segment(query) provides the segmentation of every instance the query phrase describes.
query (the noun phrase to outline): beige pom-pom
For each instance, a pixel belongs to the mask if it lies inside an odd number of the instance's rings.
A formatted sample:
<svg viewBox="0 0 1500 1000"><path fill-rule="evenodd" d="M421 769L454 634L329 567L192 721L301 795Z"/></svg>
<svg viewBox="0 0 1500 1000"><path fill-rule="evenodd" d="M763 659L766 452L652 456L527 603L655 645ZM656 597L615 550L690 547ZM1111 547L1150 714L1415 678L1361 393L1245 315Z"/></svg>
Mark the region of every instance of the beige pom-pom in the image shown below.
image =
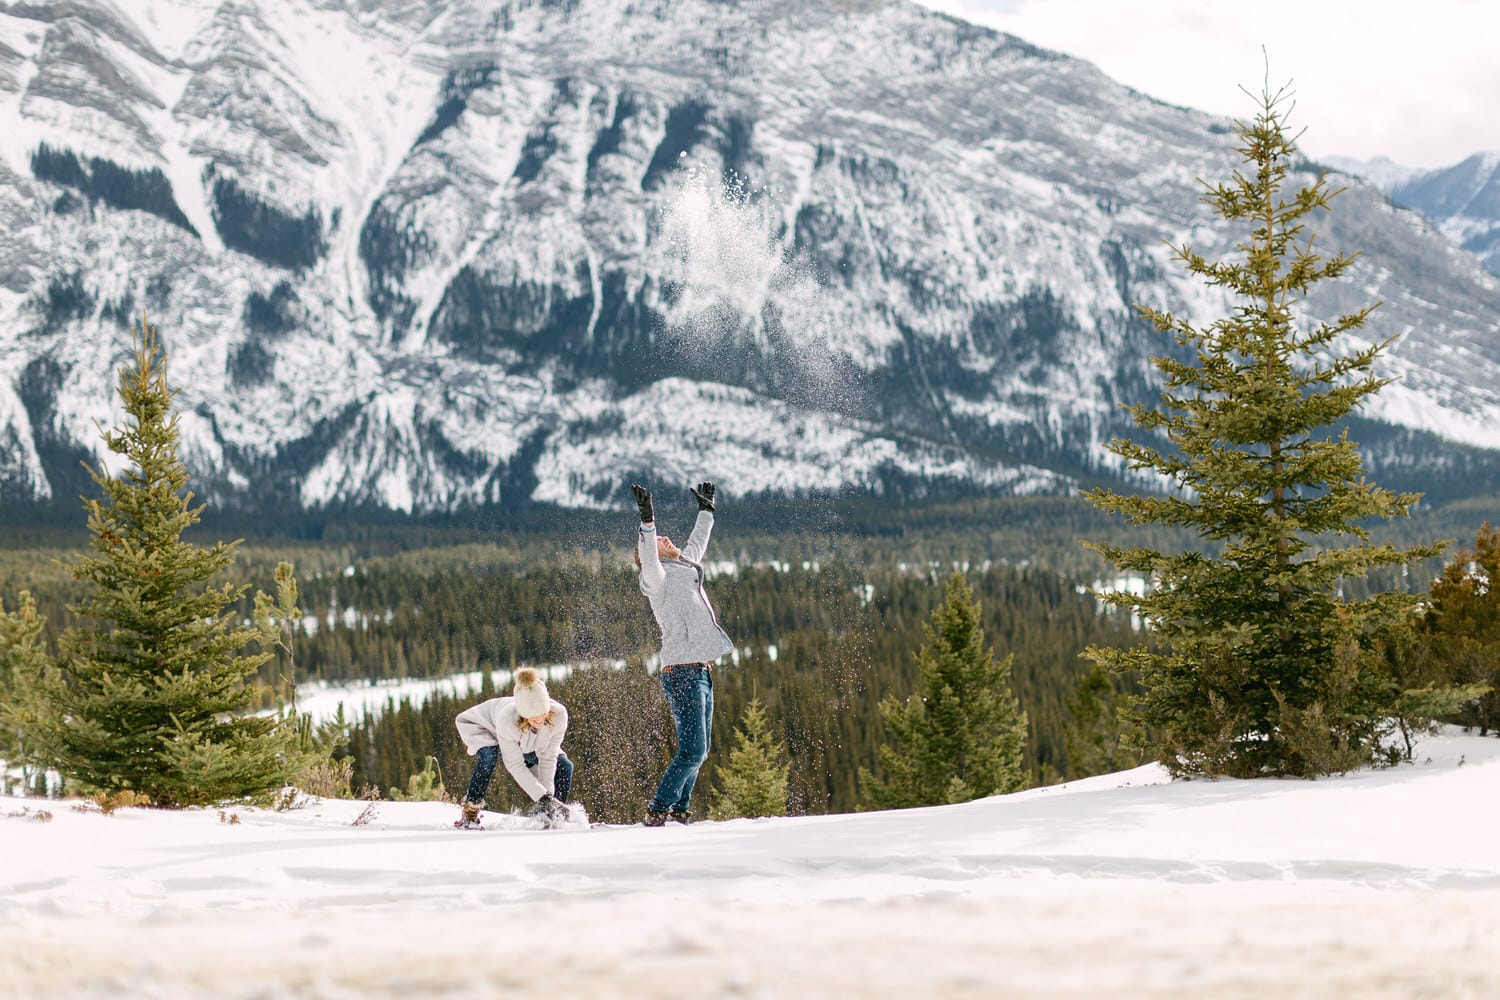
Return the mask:
<svg viewBox="0 0 1500 1000"><path fill-rule="evenodd" d="M523 719L533 718L547 715L550 710L550 701L548 692L537 671L533 668L525 667L516 671L514 678L515 686L514 700L516 712Z"/></svg>

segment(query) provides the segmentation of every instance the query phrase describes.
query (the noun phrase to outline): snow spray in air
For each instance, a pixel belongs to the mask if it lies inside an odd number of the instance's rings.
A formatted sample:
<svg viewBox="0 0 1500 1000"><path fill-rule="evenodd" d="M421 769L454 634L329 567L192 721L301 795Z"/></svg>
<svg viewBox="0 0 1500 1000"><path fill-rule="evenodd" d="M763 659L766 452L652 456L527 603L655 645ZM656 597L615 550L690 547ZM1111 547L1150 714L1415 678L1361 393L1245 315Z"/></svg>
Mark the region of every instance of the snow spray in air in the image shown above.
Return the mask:
<svg viewBox="0 0 1500 1000"><path fill-rule="evenodd" d="M748 186L744 179L685 161L676 189L659 214L659 239L675 294L663 308L665 345L687 362L702 361L702 377L741 384L804 409L861 417L863 376L868 372L867 348L846 323L837 323L836 296L828 295L815 269L793 242L795 206L789 206L776 188Z"/></svg>

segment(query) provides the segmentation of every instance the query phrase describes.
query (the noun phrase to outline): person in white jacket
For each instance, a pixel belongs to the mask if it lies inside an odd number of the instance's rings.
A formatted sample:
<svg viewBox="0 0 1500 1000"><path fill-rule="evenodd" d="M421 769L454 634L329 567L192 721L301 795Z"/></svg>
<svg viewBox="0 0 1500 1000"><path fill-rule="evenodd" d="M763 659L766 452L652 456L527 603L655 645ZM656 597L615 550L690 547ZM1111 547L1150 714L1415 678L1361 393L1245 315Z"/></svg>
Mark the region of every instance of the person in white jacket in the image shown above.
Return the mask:
<svg viewBox="0 0 1500 1000"><path fill-rule="evenodd" d="M641 519L635 560L640 568L639 588L648 600L661 633L660 678L672 714L678 747L643 818L644 825L660 827L668 820L690 823L690 797L710 747L713 709L712 664L734 648L717 619L703 586L702 561L714 523L715 485L703 481L692 492L700 508L692 532L680 551L667 536L657 534L650 492L639 484L632 485Z"/></svg>
<svg viewBox="0 0 1500 1000"><path fill-rule="evenodd" d="M455 827L477 827L480 811L487 807L484 800L497 764L502 761L510 775L535 804L532 814L542 817L548 829L560 824L568 816L564 804L569 798L574 765L560 748L568 726L568 712L562 704L551 699L536 669L527 667L516 671L513 696L492 698L458 714L454 722L469 754L477 759L462 805L462 814Z"/></svg>

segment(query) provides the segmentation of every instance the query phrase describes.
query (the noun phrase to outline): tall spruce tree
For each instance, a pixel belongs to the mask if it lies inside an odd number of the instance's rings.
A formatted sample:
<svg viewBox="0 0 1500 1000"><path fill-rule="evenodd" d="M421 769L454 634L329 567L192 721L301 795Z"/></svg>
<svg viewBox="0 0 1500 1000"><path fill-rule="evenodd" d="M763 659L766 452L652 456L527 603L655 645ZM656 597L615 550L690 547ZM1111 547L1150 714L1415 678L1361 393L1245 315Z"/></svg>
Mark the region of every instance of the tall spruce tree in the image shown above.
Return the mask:
<svg viewBox="0 0 1500 1000"><path fill-rule="evenodd" d="M719 820L747 817L783 816L787 814L787 796L790 768L784 741L776 739L772 732L764 703L757 696L747 705L736 733L735 746L730 750L727 763L718 768L715 775L717 786L709 812L712 819Z"/></svg>
<svg viewBox="0 0 1500 1000"><path fill-rule="evenodd" d="M162 807L202 804L272 791L284 784L294 764L287 728L280 717L246 715L261 695L248 681L270 654L261 652L240 653L247 645L272 641L258 629L238 626L234 606L247 588L211 580L231 565L238 542L201 547L183 540L182 533L198 521L203 505L193 507L187 472L178 455L179 431L165 355L153 327L144 321L133 334L134 362L120 368L118 390L126 412L124 426L102 434L107 448L124 461L121 473L113 476L103 464L90 472L103 497L85 500L93 554L79 556L71 568L75 578L90 585L90 595L71 609L85 622L64 632L57 666L39 680L27 732L50 766L88 790L137 792Z"/></svg>
<svg viewBox="0 0 1500 1000"><path fill-rule="evenodd" d="M880 704L880 714L890 738L877 752L885 774L882 779L861 768L860 779L872 807L884 809L959 802L1021 789L1026 783L1023 755L1028 723L1011 689L1012 655L997 662L992 648L986 648L980 608L963 573L955 573L947 582L944 601L922 627L926 641L917 654L919 685L916 695L904 703L889 695Z"/></svg>
<svg viewBox="0 0 1500 1000"><path fill-rule="evenodd" d="M1117 672L1137 671L1144 691L1133 709L1154 756L1176 774L1313 775L1349 768L1376 756L1391 708L1402 695L1378 652L1386 634L1409 620L1416 596L1392 591L1356 601L1341 597L1340 581L1437 554L1441 544L1404 549L1371 542L1367 522L1407 515L1419 494L1394 494L1367 481L1355 442L1330 428L1387 383L1370 370L1391 339L1346 351L1341 340L1362 326L1377 303L1327 323L1302 320L1297 310L1311 286L1345 273L1355 257L1318 254L1303 220L1335 197L1323 176L1287 196L1286 183L1297 153L1284 110L1291 94L1265 89L1255 119L1236 128L1244 168L1228 182L1206 186L1205 200L1222 218L1248 226L1248 238L1230 258L1213 263L1186 246L1173 247L1175 259L1206 284L1232 293L1233 313L1201 328L1161 310L1138 306L1143 315L1187 350L1182 357L1153 358L1165 378L1160 408L1130 407L1139 428L1166 438L1168 448L1119 439L1108 446L1132 470L1154 470L1176 488L1166 496L1122 495L1104 487L1084 493L1095 505L1138 524L1185 526L1198 532L1209 551L1167 554L1145 547L1086 543L1123 569L1144 575L1154 586L1144 598L1122 591L1102 595L1114 607L1137 609L1167 645L1167 650L1091 648L1085 655Z"/></svg>

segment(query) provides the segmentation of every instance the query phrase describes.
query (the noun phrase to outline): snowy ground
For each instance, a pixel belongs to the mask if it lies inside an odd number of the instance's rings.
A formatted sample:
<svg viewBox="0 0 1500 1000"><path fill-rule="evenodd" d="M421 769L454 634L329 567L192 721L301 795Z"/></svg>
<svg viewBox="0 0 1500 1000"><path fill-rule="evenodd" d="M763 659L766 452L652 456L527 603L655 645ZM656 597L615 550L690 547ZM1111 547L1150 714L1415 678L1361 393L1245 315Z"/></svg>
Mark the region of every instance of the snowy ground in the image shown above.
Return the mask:
<svg viewBox="0 0 1500 1000"><path fill-rule="evenodd" d="M1413 765L1315 782L1168 782L1154 767L957 806L912 811L643 828L460 832L450 829L454 806L381 802L372 822L353 825L365 802L322 802L294 812L121 810L110 816L75 809L76 803L0 798L0 997L214 998L492 996L513 990L558 997L1277 997L1500 997L1500 740L1452 733L1424 742Z"/></svg>

